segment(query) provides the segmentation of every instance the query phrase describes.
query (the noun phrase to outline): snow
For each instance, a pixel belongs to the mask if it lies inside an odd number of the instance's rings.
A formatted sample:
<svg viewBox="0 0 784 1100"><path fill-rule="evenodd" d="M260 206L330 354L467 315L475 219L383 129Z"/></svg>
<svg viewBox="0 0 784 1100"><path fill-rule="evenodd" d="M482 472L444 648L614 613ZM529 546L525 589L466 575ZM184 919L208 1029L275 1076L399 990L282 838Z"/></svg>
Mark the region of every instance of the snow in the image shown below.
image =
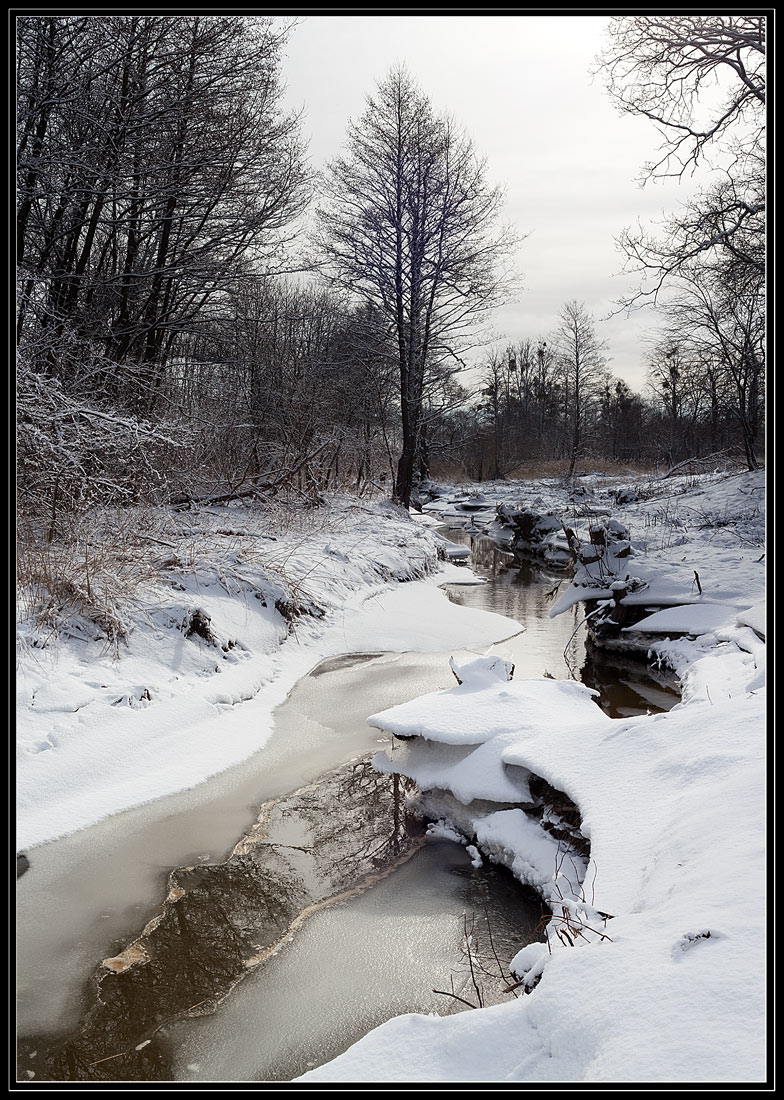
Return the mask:
<svg viewBox="0 0 784 1100"><path fill-rule="evenodd" d="M649 655L673 665L683 682L683 701L667 713L611 720L598 711L585 688L547 680L509 681L475 664L463 684L389 709L368 719L377 728L408 738L376 765L414 777L422 791L417 802L447 830L456 828L481 856L507 865L520 880L535 886L554 910L546 945L533 944L520 950L511 967L525 994L508 1003L446 1018L403 1015L377 1028L339 1058L300 1077L302 1083L376 1082L619 1083L757 1083L767 1081L766 820L764 580L759 509L754 508L755 540L744 529L734 545L719 528L682 526L687 561L673 562L669 543L658 552L638 546L629 563L648 585L640 596L653 612L636 630L660 634ZM579 805L582 834L591 841L589 861L566 860L553 836L524 811L526 775L543 778ZM691 511L731 518L762 485L761 475L741 475L683 495ZM710 585L710 600L692 591L694 561ZM492 809L517 784L519 808Z"/></svg>
<svg viewBox="0 0 784 1100"><path fill-rule="evenodd" d="M745 610L737 615L736 620L739 624L750 626L763 640L766 636L766 609L764 603L759 603Z"/></svg>
<svg viewBox="0 0 784 1100"><path fill-rule="evenodd" d="M584 879L590 905L579 888L572 901L592 917L585 922L608 938L591 936L571 947L550 935L550 950L540 957L542 981L528 996L501 1006L439 1021L412 1015L382 1025L340 1058L302 1077L302 1081L516 1081L520 1082L761 1081L765 1078L765 763L761 733L765 717L764 696L746 694L723 705L691 704L651 717L571 723L566 700L552 699L552 722L493 737L498 760L527 766L569 794L580 805L584 833L591 838L591 860ZM478 816L474 821L477 847L556 902L557 843L519 808ZM485 692L484 709L505 708L501 685ZM451 789L458 765L442 764L439 787ZM543 701L556 684L544 680L536 685ZM487 797L479 768L475 796ZM438 725L430 709L429 732Z"/></svg>
<svg viewBox="0 0 784 1100"><path fill-rule="evenodd" d="M149 591L146 604L132 613L127 641L114 648L79 621L69 626L70 634L50 637L26 621L19 623L17 669L17 850L25 850L88 826L109 815L190 788L254 754L272 735L272 714L296 681L325 657L346 653L456 650L487 646L520 631L519 623L500 615L457 607L441 590L441 584L479 580L467 567L437 561L435 538L382 506L350 511L337 501L326 545L323 532L281 534L261 562L239 562L231 573L201 566ZM197 608L208 618L214 641L185 636L182 627ZM319 609L320 615L301 615L289 626L274 603L281 598ZM395 583L413 574L423 579Z"/></svg>
<svg viewBox="0 0 784 1100"><path fill-rule="evenodd" d="M436 534L444 549L447 559L451 561L466 560L470 557L470 548L447 539L440 534Z"/></svg>
<svg viewBox="0 0 784 1100"><path fill-rule="evenodd" d="M639 621L632 627L623 628L625 632L633 631L647 633L670 634L688 633L694 635L703 635L734 622L737 616L726 604L707 602L672 606L652 614Z"/></svg>
<svg viewBox="0 0 784 1100"><path fill-rule="evenodd" d="M18 851L43 843L129 807L193 785L255 752L271 734L273 710L297 680L327 655L419 649L454 653L455 686L370 716L372 726L408 739L376 758L378 767L414 777L437 836L461 836L473 861L496 860L539 891L555 912L546 943L521 948L509 978L522 984L508 1003L443 1017L404 1014L377 1028L336 1059L302 1076L297 1085L340 1083L759 1083L767 1080L767 1026L766 843L764 474L716 474L701 478L631 481L621 506L617 479L585 478L579 495L555 479L483 486L481 496L457 485L442 491L414 523L387 506L333 503L332 520L311 531L284 531L252 560L238 557L218 570L206 559L151 588L128 617L128 641L111 646L87 624L74 622L68 635L46 633L23 618L19 625L17 719ZM622 598L650 611L625 637L643 638L651 659L672 666L683 684L682 702L667 713L609 720L582 684L546 679L510 680L508 662L478 654L520 628L513 620L452 605L438 586L473 579L464 566L438 561L430 524L463 516L482 530L494 524L496 505L518 501L541 512L556 511L587 542L587 525L615 518L631 552L616 560L641 585ZM532 776L545 780L576 803L591 855L572 857L529 813ZM600 589L564 584L557 610L587 598L613 599L617 574ZM196 609L209 618L212 640L186 636L182 627ZM287 621L281 612L294 603L303 613Z"/></svg>
<svg viewBox="0 0 784 1100"><path fill-rule="evenodd" d="M521 729L557 726L560 721L575 721L580 725L596 717L608 721L592 702L594 691L575 681L539 680L532 679L498 684L493 679L481 685L473 677L453 689L429 694L367 719L369 724L400 736L416 736L453 745L479 745L491 738Z"/></svg>

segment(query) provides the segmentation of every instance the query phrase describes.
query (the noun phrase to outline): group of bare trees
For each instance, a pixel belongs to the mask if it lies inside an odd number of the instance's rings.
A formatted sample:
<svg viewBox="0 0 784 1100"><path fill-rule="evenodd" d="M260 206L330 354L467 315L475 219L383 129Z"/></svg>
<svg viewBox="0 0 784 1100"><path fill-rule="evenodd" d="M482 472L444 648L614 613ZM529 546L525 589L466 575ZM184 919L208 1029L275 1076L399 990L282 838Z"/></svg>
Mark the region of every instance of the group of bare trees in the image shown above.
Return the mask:
<svg viewBox="0 0 784 1100"><path fill-rule="evenodd" d="M384 328L369 307L349 308L343 298L319 287L276 277L238 281L229 290L222 315L181 345L182 356L168 371L169 397L198 429L192 449L208 480L210 471L223 496L229 492L248 495L282 485L292 477L308 499L317 500L319 489L344 484L361 491L390 466L390 440L394 434L395 378L384 348Z"/></svg>
<svg viewBox="0 0 784 1100"><path fill-rule="evenodd" d="M184 443L178 410L163 403L171 387L170 368L182 359L184 348L221 313L239 274L251 278L280 262L287 228L307 201L307 177L296 119L281 110L278 66L284 35L266 18L140 15L96 16L21 16L17 21L17 253L18 287L17 330L20 383L20 470L38 466L38 479L22 478L22 499L64 491L74 500L94 494L98 467L106 489L123 497L134 471L111 459L115 435L130 432L136 438L175 435L178 447ZM41 420L38 407L22 399L45 388L55 405L54 416ZM152 429L164 417L171 422L162 433Z"/></svg>
<svg viewBox="0 0 784 1100"><path fill-rule="evenodd" d="M740 289L728 298L705 291L698 304L716 326L706 333L693 303L684 297L669 304L666 329L658 335L647 354L648 393L634 393L626 382L610 374L606 344L599 337L595 320L581 302L569 301L562 308L557 327L544 338L493 348L483 360L479 403L441 427L442 450L458 468L478 480L504 477L539 460L556 461L570 478L578 463L606 460L668 468L688 458L740 456L753 469L754 444L761 438L763 401L759 371L750 345L764 346L763 315ZM727 334L730 327L750 344L747 353L726 341L718 355L712 339L716 332ZM672 324L675 317L683 324L681 330Z"/></svg>
<svg viewBox="0 0 784 1100"><path fill-rule="evenodd" d="M691 174L697 167L710 169L707 180L695 196L664 222L658 233L628 229L619 240L628 265L640 277L639 289L624 304L629 307L654 301L664 321L652 358L653 389L662 394L675 431L688 395L695 419L708 413L715 433L721 417L732 420L749 468L756 467L763 420L766 335L765 251L766 19L763 15L701 15L616 16L610 23L610 43L599 61L609 92L622 111L651 120L662 138L657 159L644 168L644 179Z"/></svg>
<svg viewBox="0 0 784 1100"><path fill-rule="evenodd" d="M557 328L545 338L534 341L529 338L490 352L483 363L481 392L483 399L478 408L479 422L484 421L492 446L485 446L485 460L489 456L488 476L501 477L522 463L537 458L564 461L566 476L572 476L578 461L589 451L603 450L595 432L597 408L610 376L606 368L606 345L598 338L594 320L583 303L571 300L562 307Z"/></svg>
<svg viewBox="0 0 784 1100"><path fill-rule="evenodd" d="M150 413L157 408L166 365L180 333L191 330L243 267L279 256L282 232L306 200L305 173L295 119L280 112L277 67L281 41L268 20L194 16L136 16L98 17L24 17L18 21L19 165L17 252L20 283L17 335L31 365L50 376L80 384L88 393L106 389L119 403Z"/></svg>
<svg viewBox="0 0 784 1100"><path fill-rule="evenodd" d="M650 358L652 406L607 373L605 348L583 304L567 302L555 332L490 353L479 403L472 403L457 376L481 338L482 323L509 285L506 264L515 238L499 222L502 198L465 132L435 109L406 69L395 68L381 81L318 185L315 231L306 250L301 216L314 196L297 118L282 107L281 54L291 29L269 17L238 15L73 15L57 13L16 18L18 446L19 501L22 509L48 516L96 500L131 501L154 491L217 496L273 490L287 482L312 495L328 484L386 484L402 505L439 457L479 452L478 476L501 476L520 457L558 457L570 475L586 453L626 457L656 418L670 455L701 443L707 423L718 448L732 421L751 467L757 462L764 396L764 20L756 16L618 16L610 22L610 45L601 62L610 93L624 110L654 120L666 143L648 173L685 172L717 150L716 172L702 192L654 234L626 232L621 245L642 282L629 307L654 299L665 319ZM713 117L700 115L704 85L719 74L726 101ZM297 280L307 270L321 281Z"/></svg>
<svg viewBox="0 0 784 1100"><path fill-rule="evenodd" d="M468 138L447 116L439 116L405 70L391 71L348 136L346 155L331 165L323 182L310 268L323 275L322 289L284 275L295 251L300 272L304 267L299 218L312 197L297 118L281 109L280 62L288 31L271 18L254 16L50 15L17 19L17 309L20 497L23 508L74 505L96 499L133 500L151 487L142 470L173 487L178 477L230 493L273 487L297 473L299 485L386 477L397 501L408 504L418 466L427 462L427 425L458 393L449 380L473 336L473 324L497 299L502 282L497 266L510 242L495 226L500 200Z"/></svg>

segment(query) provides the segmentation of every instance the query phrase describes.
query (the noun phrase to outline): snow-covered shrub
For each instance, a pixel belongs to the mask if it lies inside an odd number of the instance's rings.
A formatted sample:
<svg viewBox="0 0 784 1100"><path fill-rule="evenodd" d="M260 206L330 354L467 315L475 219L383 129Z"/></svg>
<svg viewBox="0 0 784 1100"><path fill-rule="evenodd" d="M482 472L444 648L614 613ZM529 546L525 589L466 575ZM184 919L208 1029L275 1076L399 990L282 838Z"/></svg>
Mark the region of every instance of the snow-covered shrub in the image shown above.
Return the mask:
<svg viewBox="0 0 784 1100"><path fill-rule="evenodd" d="M126 504L154 498L167 488L166 471L172 469L174 455L186 444L180 428L176 440L164 424L153 424L135 416L119 413L94 401L67 393L58 380L41 374L22 362L17 375L17 502L19 512L46 524L48 539L68 535L71 515L97 504Z"/></svg>

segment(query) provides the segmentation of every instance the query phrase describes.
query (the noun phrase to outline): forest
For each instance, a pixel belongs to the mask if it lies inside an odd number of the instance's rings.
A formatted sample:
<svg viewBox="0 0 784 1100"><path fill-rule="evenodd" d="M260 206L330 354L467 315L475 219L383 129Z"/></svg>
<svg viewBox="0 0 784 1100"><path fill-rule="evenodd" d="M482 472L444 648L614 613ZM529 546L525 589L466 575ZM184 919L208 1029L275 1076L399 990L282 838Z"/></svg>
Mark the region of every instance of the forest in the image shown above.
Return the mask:
<svg viewBox="0 0 784 1100"><path fill-rule="evenodd" d="M481 345L478 326L513 290L507 262L516 239L500 222L502 199L466 132L433 105L405 68L392 69L367 98L365 114L349 124L344 148L319 177L311 171L298 117L282 107L285 44L296 27L265 15L23 15L16 19L17 143L17 504L27 539L66 539L71 517L95 506L285 497L315 505L327 488L388 495L408 506L427 477L483 481L546 468L568 475L609 462L666 471L689 459L758 466L764 453L765 349L765 19L757 16L616 17L598 68L618 108L654 120L664 141L647 174L678 174L714 156L719 175L657 231L625 232L618 241L627 270L639 272L639 291L625 307L654 304L657 326L646 351L647 388L639 394L614 375L594 316L565 289L558 328ZM718 74L726 96L713 118L697 127L691 111L704 84Z"/></svg>

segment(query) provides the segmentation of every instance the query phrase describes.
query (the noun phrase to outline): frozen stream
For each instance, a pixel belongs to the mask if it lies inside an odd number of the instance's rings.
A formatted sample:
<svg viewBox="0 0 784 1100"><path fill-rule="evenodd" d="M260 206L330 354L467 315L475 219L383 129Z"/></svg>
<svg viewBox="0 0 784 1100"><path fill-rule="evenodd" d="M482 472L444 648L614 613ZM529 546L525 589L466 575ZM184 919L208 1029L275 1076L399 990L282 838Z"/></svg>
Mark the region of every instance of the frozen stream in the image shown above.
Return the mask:
<svg viewBox="0 0 784 1100"><path fill-rule="evenodd" d="M262 802L275 807L279 817L278 851L307 852L321 820L333 820L339 834L343 815L368 793L352 790L339 766L380 749L379 735L366 724L366 715L426 692L454 685L446 654L349 655L322 663L296 687L276 713L275 732L265 748L252 759L191 791L113 817L88 830L33 850L30 867L18 887L18 962L20 1073L45 1078L43 1061L55 1038L81 1030L94 994L86 983L100 961L123 950L162 903L171 867L194 866L199 888L253 822ZM465 1008L448 991L473 1002L498 1000L503 983L498 972L476 984L466 967L465 936L468 921L479 939L479 925L489 917L497 956L504 963L534 935L540 908L500 872L474 872L461 846L412 838L398 812L402 798L378 787L376 833L395 817L395 829L384 839L386 866L396 866L390 875L370 875L375 866L355 866L350 874L365 890L347 890L339 904L320 908L256 970L246 976L214 1014L146 1029L154 1034L130 1079L285 1081L334 1056L381 1020L405 1011L456 1011ZM451 598L517 618L526 632L495 647L515 660L517 676L569 676L585 659L576 613L549 620L547 594L558 580L531 570L508 569L509 560L491 547L475 546L476 568L490 580L485 586L451 587ZM628 713L677 701L648 677L645 684L626 689L618 713ZM302 856L279 868L279 881L322 879L325 872ZM324 804L290 795L329 773L336 777ZM95 1061L112 1068L104 1047L80 1056L74 1075L89 1080ZM227 905L237 901L232 877L218 883ZM174 977L161 971L159 985L167 988L188 967L174 966ZM237 904L241 915L260 904L256 895ZM354 827L349 813L342 832ZM292 913L299 902L291 888Z"/></svg>

